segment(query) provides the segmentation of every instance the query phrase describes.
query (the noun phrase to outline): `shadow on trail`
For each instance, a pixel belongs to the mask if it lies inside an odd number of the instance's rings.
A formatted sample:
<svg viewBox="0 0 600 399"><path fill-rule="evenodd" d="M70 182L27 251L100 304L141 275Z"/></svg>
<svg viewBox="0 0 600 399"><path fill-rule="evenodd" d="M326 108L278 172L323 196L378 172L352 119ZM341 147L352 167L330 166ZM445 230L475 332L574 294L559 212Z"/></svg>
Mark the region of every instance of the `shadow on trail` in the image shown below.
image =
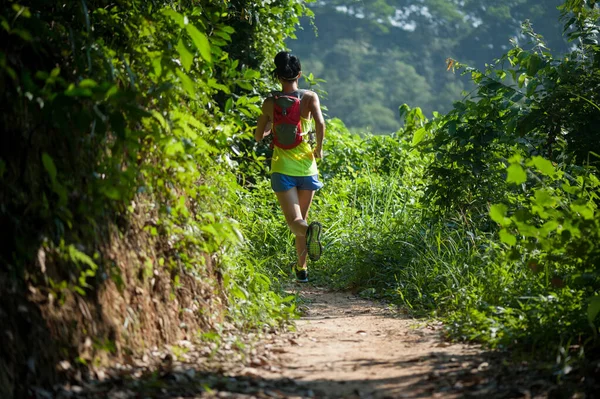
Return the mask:
<svg viewBox="0 0 600 399"><path fill-rule="evenodd" d="M475 356L447 356L443 353L432 352L428 355L400 362L383 362L367 358L355 362L354 366L368 372L370 366L383 365L391 367L411 367L416 362L426 362L433 367L427 372L416 373L396 378L336 380L313 379L293 380L289 378L262 378L260 369L253 369L252 375L227 375L217 372L198 371L194 368L160 369L152 371L136 369L108 371L110 377L101 382L97 380L67 386L53 393L38 391L34 398L109 398L113 399L148 398L291 398L440 398L448 397L495 398L568 397L561 394L561 390L549 381L537 377L525 366L511 369L502 364L501 357L493 353L485 353ZM332 367L343 366L333 363Z"/></svg>
<svg viewBox="0 0 600 399"><path fill-rule="evenodd" d="M354 360L353 367L367 371L375 366L394 368L414 368L415 364L423 364L425 370L398 377L390 378L338 381L308 381L302 382L313 387L316 393L337 391L339 396L323 395L318 397L397 398L442 398L446 397L499 398L523 398L546 394L555 386L551 382L534 376L531 372L523 374L527 367L512 369L505 367L499 355L487 352L476 355L458 355L450 356L442 352L432 352L428 354L402 361L385 361L369 358ZM332 364L341 367L348 364Z"/></svg>
<svg viewBox="0 0 600 399"><path fill-rule="evenodd" d="M123 399L136 398L155 398L160 399L183 398L264 398L315 397L314 391L310 388L302 386L291 379L283 378L275 380L266 380L258 376L225 375L218 372L203 372L190 368L185 370L175 371L154 371L141 376L125 375L115 378L110 378L101 382L96 381L63 387L49 396L43 392L36 397L52 397L57 399L68 398L99 398Z"/></svg>

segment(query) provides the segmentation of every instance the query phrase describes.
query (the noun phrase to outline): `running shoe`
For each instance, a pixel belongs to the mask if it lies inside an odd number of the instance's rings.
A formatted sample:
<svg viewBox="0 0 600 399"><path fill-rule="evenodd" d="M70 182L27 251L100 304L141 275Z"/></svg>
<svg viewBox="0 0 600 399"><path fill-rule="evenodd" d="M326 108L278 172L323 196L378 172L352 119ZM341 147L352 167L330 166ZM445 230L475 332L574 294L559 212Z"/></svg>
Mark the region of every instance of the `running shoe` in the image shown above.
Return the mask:
<svg viewBox="0 0 600 399"><path fill-rule="evenodd" d="M311 261L317 261L321 257L322 251L322 246L320 240L322 225L318 222L312 222L308 227L306 235L306 241L308 257L309 257Z"/></svg>
<svg viewBox="0 0 600 399"><path fill-rule="evenodd" d="M298 266L295 263L291 265L292 273L294 273L296 278L296 281L299 282L304 283L308 282L308 273L306 268L301 269L296 267Z"/></svg>

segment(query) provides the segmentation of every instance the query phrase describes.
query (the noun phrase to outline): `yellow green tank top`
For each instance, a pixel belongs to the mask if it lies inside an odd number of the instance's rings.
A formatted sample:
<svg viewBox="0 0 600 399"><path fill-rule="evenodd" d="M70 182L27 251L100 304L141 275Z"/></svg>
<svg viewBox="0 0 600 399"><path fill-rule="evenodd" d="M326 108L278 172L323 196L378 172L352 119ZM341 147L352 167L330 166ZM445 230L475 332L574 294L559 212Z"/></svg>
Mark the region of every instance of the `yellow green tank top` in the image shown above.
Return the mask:
<svg viewBox="0 0 600 399"><path fill-rule="evenodd" d="M299 177L317 175L318 171L312 148L308 142L308 132L312 132L312 121L301 117L302 132L306 135L299 145L291 149L284 149L274 146L273 155L271 163L271 172L284 174L290 176L295 176Z"/></svg>

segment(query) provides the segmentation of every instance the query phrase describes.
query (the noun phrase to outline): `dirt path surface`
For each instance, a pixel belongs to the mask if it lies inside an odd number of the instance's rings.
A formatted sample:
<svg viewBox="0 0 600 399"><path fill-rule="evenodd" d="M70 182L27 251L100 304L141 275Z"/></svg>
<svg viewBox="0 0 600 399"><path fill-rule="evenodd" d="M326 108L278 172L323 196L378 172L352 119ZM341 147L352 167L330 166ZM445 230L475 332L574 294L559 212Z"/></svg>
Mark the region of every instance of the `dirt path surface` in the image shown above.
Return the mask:
<svg viewBox="0 0 600 399"><path fill-rule="evenodd" d="M145 355L105 369L95 369L90 376L74 375L72 383L58 388L53 392L35 389L32 398L101 398L118 399L141 398L281 398L518 398L575 397L555 394L556 385L549 381L547 372L538 375L526 362L518 363L508 361L505 355L486 352L475 346L447 343L441 338L442 326L413 319L384 305L345 293L336 293L306 285L295 287L303 302L304 317L297 322L297 331L288 333L272 332L260 337L240 337L236 331L221 334L221 343L194 343L186 341L161 349L154 348Z"/></svg>
<svg viewBox="0 0 600 399"><path fill-rule="evenodd" d="M457 344L449 344L440 339L441 325L428 325L405 316L382 305L347 294L330 292L315 288L308 287L300 292L307 302L305 315L297 324L298 328L297 335L289 340L291 345L276 345L271 349L282 354L277 359L278 372L265 375L268 379L290 378L309 390L308 394L323 398L385 398L462 397L470 387L477 387L476 391L480 395L493 393L498 387L493 382L484 388L485 377L481 375L491 366L483 358L482 351L476 347Z"/></svg>

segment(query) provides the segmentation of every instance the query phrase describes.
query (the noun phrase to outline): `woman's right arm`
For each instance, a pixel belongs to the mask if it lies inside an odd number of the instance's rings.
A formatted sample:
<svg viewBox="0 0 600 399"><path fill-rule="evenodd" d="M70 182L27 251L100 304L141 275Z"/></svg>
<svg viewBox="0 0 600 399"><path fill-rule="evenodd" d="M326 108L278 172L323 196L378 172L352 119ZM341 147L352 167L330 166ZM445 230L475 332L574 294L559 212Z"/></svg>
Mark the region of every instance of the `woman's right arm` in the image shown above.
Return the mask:
<svg viewBox="0 0 600 399"><path fill-rule="evenodd" d="M265 137L271 133L270 109L270 105L268 99L263 102L262 109L262 113L257 122L257 126L254 135L255 141L259 142Z"/></svg>

